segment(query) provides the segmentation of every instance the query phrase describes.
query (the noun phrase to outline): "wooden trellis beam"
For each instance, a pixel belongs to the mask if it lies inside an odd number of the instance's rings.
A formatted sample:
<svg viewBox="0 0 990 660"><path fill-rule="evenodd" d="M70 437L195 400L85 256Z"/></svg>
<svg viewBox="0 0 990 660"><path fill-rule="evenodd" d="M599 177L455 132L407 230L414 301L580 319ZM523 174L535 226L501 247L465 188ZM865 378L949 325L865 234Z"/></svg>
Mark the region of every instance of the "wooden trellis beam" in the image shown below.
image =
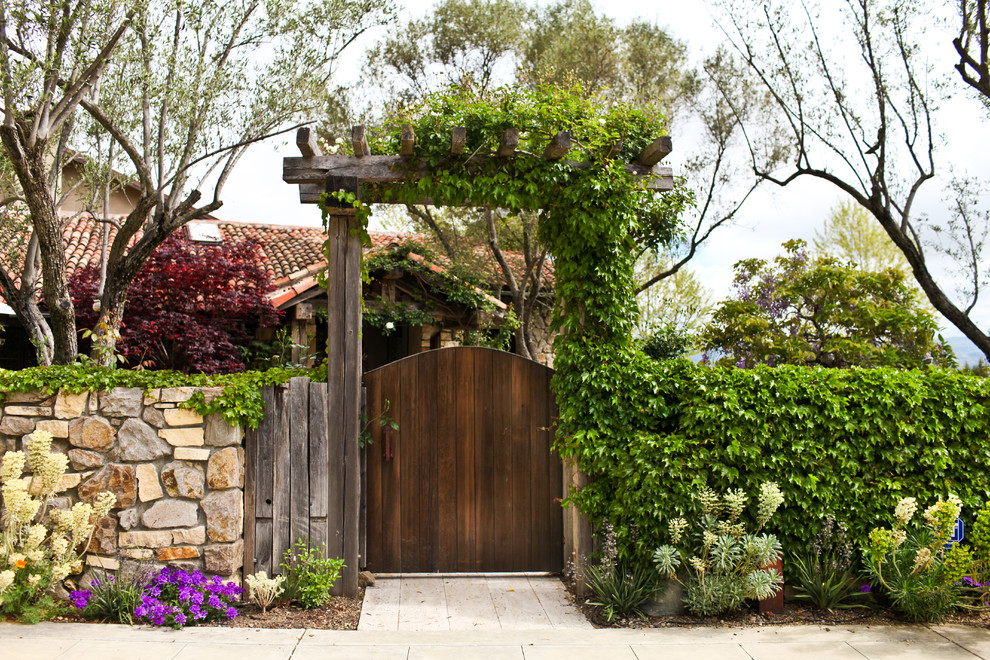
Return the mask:
<svg viewBox="0 0 990 660"><path fill-rule="evenodd" d="M355 126L351 133L355 155L322 155L311 130L306 126L297 132L297 144L303 156L283 158L283 180L287 183L299 185L300 201L306 204L315 204L327 189L328 178L338 181L346 180L357 185L396 182L420 175L425 172L413 164L415 138L412 127L404 125L400 138L400 155L369 155L364 126ZM651 190L665 191L673 189L672 168L658 166L659 161L671 152L671 141L668 135L654 141L632 162L625 165L626 171L642 178L646 187ZM508 158L513 156L518 148L519 129L506 129L500 141L500 145L494 155L471 155L470 162L480 162L490 157ZM566 131L558 132L544 151L543 158L550 160L562 160L571 147L570 134ZM463 126L452 129L450 153L452 159L462 158L465 152L466 130ZM592 164L587 162L563 161L576 169L588 169ZM616 155L621 149L621 142L609 150L609 155Z"/></svg>

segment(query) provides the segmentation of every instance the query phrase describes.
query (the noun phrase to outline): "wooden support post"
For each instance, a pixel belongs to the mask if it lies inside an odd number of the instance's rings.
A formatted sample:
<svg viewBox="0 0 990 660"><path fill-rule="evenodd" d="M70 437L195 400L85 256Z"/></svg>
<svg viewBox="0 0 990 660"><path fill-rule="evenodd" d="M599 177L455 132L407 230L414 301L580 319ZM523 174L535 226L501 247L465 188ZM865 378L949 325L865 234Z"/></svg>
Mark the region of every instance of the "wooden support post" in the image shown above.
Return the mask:
<svg viewBox="0 0 990 660"><path fill-rule="evenodd" d="M342 480L330 480L330 502L341 501L343 505L340 523L342 555L345 565L339 583L339 592L350 597L357 594L358 584L360 527L360 460L358 440L361 379L361 242L357 220L351 208L343 208L330 214L327 227L328 249L327 279L331 284L329 289L328 342L327 350L328 360L328 446L341 448L342 452L329 455L332 469L336 461L342 463ZM357 193L357 181L352 177L327 177L327 190L343 189Z"/></svg>
<svg viewBox="0 0 990 660"><path fill-rule="evenodd" d="M499 157L508 157L512 155L518 147L519 139L519 129L515 128L510 128L505 130L500 145L497 150L496 155Z"/></svg>
<svg viewBox="0 0 990 660"><path fill-rule="evenodd" d="M450 152L451 155L461 155L464 153L466 144L466 127L460 126L453 128L452 133Z"/></svg>
<svg viewBox="0 0 990 660"><path fill-rule="evenodd" d="M576 594L582 597L590 593L585 580L585 567L594 549L592 527L586 516L581 513L576 505L572 504L563 511L564 564L565 570L573 568ZM565 497L570 497L575 492L588 484L588 477L579 468L574 460L565 460L562 465Z"/></svg>
<svg viewBox="0 0 990 660"><path fill-rule="evenodd" d="M409 158L414 155L415 139L414 131L411 125L407 124L403 124L401 127L400 142L400 155L405 158Z"/></svg>
<svg viewBox="0 0 990 660"><path fill-rule="evenodd" d="M362 125L356 125L352 127L352 145L355 156L359 157L370 156L370 149L368 145L365 133L365 127Z"/></svg>
<svg viewBox="0 0 990 660"><path fill-rule="evenodd" d="M563 158L567 153L571 147L571 136L569 131L559 131L553 138L544 151L543 158L547 160L557 161Z"/></svg>
<svg viewBox="0 0 990 660"><path fill-rule="evenodd" d="M636 164L651 168L672 152L672 141L670 136L661 136L643 150L637 158L635 162Z"/></svg>

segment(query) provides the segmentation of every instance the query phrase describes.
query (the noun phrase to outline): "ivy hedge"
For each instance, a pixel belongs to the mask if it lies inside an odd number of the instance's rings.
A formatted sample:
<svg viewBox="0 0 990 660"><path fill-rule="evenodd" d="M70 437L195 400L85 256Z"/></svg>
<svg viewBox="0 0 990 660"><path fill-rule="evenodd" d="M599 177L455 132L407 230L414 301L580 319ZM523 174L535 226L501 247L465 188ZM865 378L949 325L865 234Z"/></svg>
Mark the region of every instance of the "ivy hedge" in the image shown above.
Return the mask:
<svg viewBox="0 0 990 660"><path fill-rule="evenodd" d="M574 498L593 519L612 521L626 549L644 559L666 538L669 519L691 512L691 495L704 485L717 490L740 488L752 494L763 481L777 481L787 500L774 519L774 531L789 551L798 548L812 538L827 513L848 523L853 539L862 543L871 528L885 524L899 497L915 496L923 506L950 492L960 496L971 516L990 496L990 380L951 370L830 369L787 366L744 369L696 365L686 360L654 361L631 349L622 355L601 356L604 362L587 370L580 386L565 386L568 404L583 407L595 422L558 439L562 452L580 457L581 465L595 480Z"/></svg>
<svg viewBox="0 0 990 660"><path fill-rule="evenodd" d="M260 394L261 387L289 382L292 377L303 376L322 382L326 382L326 364L310 369L275 368L265 371L252 371L222 375L188 374L172 371L138 371L79 364L29 368L18 371L0 370L0 393L41 391L55 394L62 388L71 393L90 391L104 391L119 387L137 387L147 391L158 388L187 387L224 387L223 392L208 402L200 391L181 406L190 408L204 415L218 413L231 424L243 424L255 429L264 417L264 402Z"/></svg>

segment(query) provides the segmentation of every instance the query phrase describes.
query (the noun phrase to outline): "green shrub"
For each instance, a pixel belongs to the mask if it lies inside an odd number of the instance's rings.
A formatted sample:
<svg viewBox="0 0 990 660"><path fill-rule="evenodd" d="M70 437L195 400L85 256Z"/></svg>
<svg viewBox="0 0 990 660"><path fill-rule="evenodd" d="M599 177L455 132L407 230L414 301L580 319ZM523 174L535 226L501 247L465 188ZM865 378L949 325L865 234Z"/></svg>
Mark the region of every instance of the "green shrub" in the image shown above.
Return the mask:
<svg viewBox="0 0 990 660"><path fill-rule="evenodd" d="M917 506L914 498L903 498L896 506L892 528L876 528L870 531L868 544L863 547L865 565L872 581L888 595L894 608L912 621L943 621L959 602L960 582L969 570L972 558L969 550L960 544L953 544L950 550L945 550L961 507L959 499L950 495L948 500L940 500L924 512L925 524L921 527L911 524Z"/></svg>
<svg viewBox="0 0 990 660"><path fill-rule="evenodd" d="M282 599L289 602L294 602L306 609L317 607L327 603L331 597L331 591L345 564L342 558L326 558L321 546L310 547L305 539L297 539L294 549L286 549L280 568L281 575L285 577Z"/></svg>
<svg viewBox="0 0 990 660"><path fill-rule="evenodd" d="M648 558L663 538L668 521L691 510L691 492L706 486L721 492L735 487L751 493L763 481L777 482L787 502L774 519L779 538L788 555L797 551L818 532L822 511L838 512L849 525L850 538L857 546L865 543L867 534L904 494L938 489L958 495L969 513L990 498L990 394L988 380L951 370L900 371L888 368L818 369L790 366L743 369L697 365L684 360L656 362L629 348L621 350L588 343L577 355L557 356L554 383L561 417L556 446L564 457L575 457L592 482L573 498L594 522L610 520L617 530L620 555ZM581 365L580 377L559 378L562 371L575 371ZM638 528L638 540L634 543L625 529Z"/></svg>
<svg viewBox="0 0 990 660"><path fill-rule="evenodd" d="M77 605L83 605L82 614L85 618L106 622L128 624L134 624L134 611L140 605L142 592L148 580L148 576L136 576L121 574L115 576L106 573L94 576L88 591L72 592L72 599Z"/></svg>
<svg viewBox="0 0 990 660"><path fill-rule="evenodd" d="M778 593L782 587L782 575L772 567L781 556L779 541L771 534L756 535L771 518L783 500L776 484L768 483L761 486L756 526L752 533L747 533L745 523L741 520L748 498L741 489L720 494L705 488L695 496L698 506L693 527L682 517L670 522L670 544L659 546L654 555L654 561L661 575L681 583L685 589L684 602L690 612L704 616L712 616L741 608L746 599L767 599ZM682 580L678 573L685 573L686 579Z"/></svg>

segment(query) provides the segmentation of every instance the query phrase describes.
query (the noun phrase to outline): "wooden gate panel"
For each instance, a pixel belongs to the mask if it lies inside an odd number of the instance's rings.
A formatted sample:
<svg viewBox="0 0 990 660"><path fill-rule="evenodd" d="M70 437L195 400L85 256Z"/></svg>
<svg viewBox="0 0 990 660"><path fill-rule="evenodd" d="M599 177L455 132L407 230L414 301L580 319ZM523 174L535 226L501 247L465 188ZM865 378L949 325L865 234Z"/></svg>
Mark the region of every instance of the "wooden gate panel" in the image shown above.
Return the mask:
<svg viewBox="0 0 990 660"><path fill-rule="evenodd" d="M376 444L367 449L367 519L368 569L386 572L561 570L562 564L562 521L558 503L562 493L561 464L551 451L552 399L548 388L551 370L508 353L478 348L458 348L432 351L407 358L365 374L369 418L374 419L388 402L388 415L400 425L397 432L371 424Z"/></svg>

